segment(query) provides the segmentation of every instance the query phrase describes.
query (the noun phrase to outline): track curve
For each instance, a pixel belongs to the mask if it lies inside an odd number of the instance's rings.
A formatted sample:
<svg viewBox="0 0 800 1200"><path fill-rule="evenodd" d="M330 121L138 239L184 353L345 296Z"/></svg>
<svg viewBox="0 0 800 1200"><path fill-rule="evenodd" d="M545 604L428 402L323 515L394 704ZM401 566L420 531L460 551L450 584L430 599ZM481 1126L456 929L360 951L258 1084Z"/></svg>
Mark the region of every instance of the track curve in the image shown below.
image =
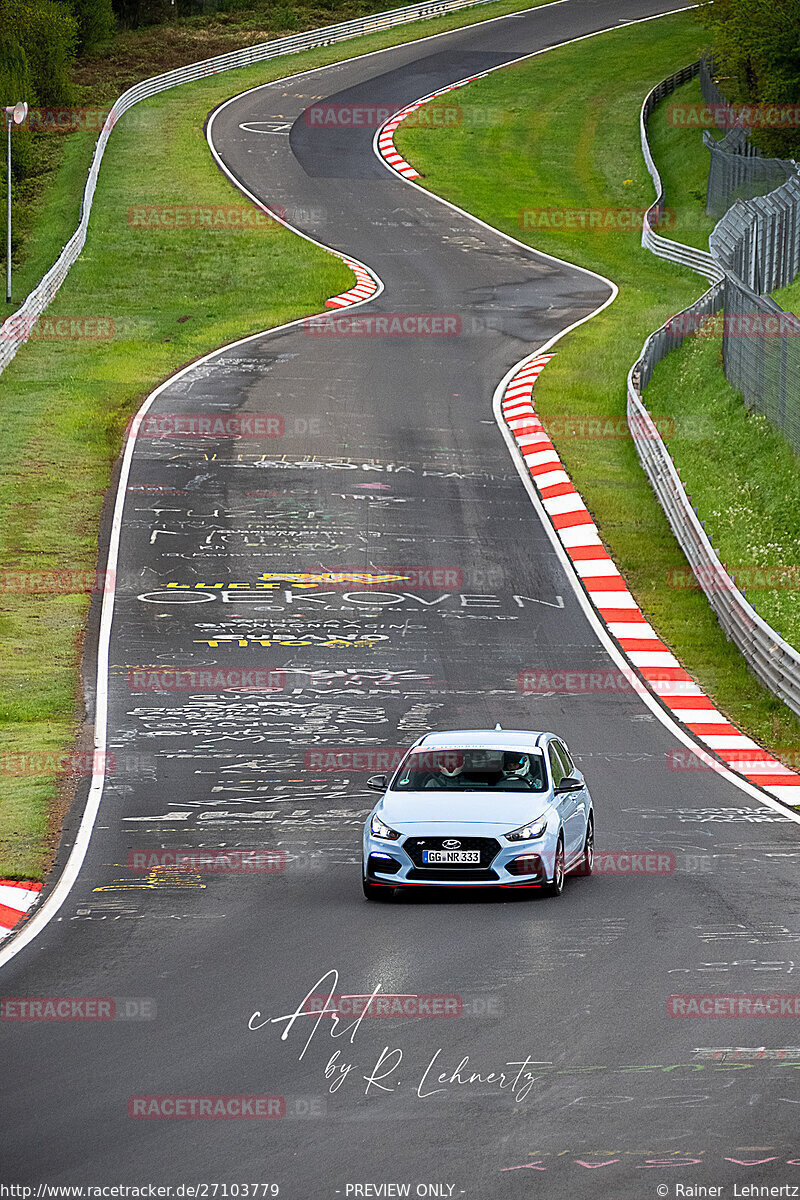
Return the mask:
<svg viewBox="0 0 800 1200"><path fill-rule="evenodd" d="M144 996L155 1002L155 1020L75 1024L2 1023L3 1064L15 1087L3 1104L7 1175L28 1182L129 1183L146 1173L159 1183L277 1181L285 1197L344 1195L349 1184L452 1184L452 1195L642 1196L664 1180L790 1182L796 1157L791 1058L731 1063L696 1055L698 1048L791 1045L792 1021L676 1020L666 1014L671 993L789 991L799 934L796 827L719 777L670 770L675 738L630 693L528 695L517 687L519 671L607 670L611 663L527 494L492 416L491 395L513 364L607 300L606 283L514 244L388 175L372 153L372 130L316 128L302 118L310 104L400 107L460 77L617 22L656 15L666 3L562 3L269 85L228 102L213 118L213 141L230 174L305 233L374 269L386 290L357 315L434 314L458 323L412 338L359 335L300 324L210 354L158 390L149 413L284 418L285 434L271 443L138 438L121 509L117 600L109 638L109 746L118 757L81 870L57 917L3 969L3 996ZM404 745L425 728L495 724L559 729L592 781L601 850L674 855L670 874L574 880L557 903L457 896L374 906L361 901L358 876L359 823L371 804L358 763L329 772L325 754ZM332 968L340 971L336 992L462 996L471 1015L367 1021L337 1042L321 1027L304 1053L305 1030L248 1022L289 1014ZM128 870L128 856L139 847L274 846L286 859L285 871L259 876ZM138 1120L127 1115L130 1096L268 1094L286 1098L283 1121ZM281 691L151 688L173 670L283 671ZM303 588L302 573L326 570L404 574L412 570L412 586ZM533 1084L501 1087L496 1074L526 1060ZM366 1082L385 1048L402 1053L379 1087ZM292 122L289 137L258 138L247 125ZM333 1092L334 1070L353 1064Z"/></svg>

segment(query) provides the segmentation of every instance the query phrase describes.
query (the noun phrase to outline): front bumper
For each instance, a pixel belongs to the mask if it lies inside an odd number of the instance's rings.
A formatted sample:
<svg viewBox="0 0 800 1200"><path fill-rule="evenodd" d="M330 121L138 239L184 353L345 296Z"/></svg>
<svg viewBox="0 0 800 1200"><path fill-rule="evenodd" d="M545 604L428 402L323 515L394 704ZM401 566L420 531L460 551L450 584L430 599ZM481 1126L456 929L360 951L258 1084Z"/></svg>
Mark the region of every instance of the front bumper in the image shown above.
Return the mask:
<svg viewBox="0 0 800 1200"><path fill-rule="evenodd" d="M495 845L481 846L481 861L479 866L425 866L421 859L420 842L441 840L442 834L434 835L402 834L398 842L379 839L365 831L363 847L364 879L370 884L389 887L458 887L463 888L490 887L523 888L544 887L552 878L555 850L555 841L551 847L546 836L529 842L507 844L502 836L478 837L463 833L453 833L464 843L491 843Z"/></svg>

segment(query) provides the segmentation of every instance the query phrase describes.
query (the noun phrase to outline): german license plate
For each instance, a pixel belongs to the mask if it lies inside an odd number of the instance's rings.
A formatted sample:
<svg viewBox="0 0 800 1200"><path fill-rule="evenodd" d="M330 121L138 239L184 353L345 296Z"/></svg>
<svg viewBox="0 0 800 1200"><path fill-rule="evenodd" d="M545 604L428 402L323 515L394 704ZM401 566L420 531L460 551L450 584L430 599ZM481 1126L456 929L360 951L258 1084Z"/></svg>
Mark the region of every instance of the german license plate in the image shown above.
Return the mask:
<svg viewBox="0 0 800 1200"><path fill-rule="evenodd" d="M427 865L480 865L480 851L476 850L422 850L423 863Z"/></svg>

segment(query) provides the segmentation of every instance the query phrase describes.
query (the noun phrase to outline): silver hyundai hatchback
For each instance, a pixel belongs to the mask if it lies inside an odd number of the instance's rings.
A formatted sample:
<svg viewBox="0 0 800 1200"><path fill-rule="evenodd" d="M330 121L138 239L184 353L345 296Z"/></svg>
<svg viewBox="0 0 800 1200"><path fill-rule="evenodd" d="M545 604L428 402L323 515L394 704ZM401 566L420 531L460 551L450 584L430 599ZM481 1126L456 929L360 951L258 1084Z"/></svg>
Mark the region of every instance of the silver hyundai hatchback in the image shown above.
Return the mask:
<svg viewBox="0 0 800 1200"><path fill-rule="evenodd" d="M594 852L594 815L591 795L563 739L553 733L502 729L460 730L426 734L413 745L391 776L374 775L366 785L382 794L366 821L363 838L363 890L368 899L389 899L399 887L483 887L534 888L560 896L567 873L591 874Z"/></svg>

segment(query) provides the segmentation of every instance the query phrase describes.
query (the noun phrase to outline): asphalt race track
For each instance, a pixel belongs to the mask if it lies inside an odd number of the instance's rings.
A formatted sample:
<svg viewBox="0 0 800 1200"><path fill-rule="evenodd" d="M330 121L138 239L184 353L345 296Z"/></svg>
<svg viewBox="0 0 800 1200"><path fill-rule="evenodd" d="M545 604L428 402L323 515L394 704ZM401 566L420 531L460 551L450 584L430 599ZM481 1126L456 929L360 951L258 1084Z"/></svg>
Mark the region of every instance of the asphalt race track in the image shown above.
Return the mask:
<svg viewBox="0 0 800 1200"><path fill-rule="evenodd" d="M679 742L633 692L527 694L517 687L520 670L613 669L533 507L492 414L492 394L509 367L608 298L605 282L513 245L393 177L372 152L373 129L314 128L302 115L314 103L398 108L435 88L569 38L671 9L667 0L568 1L253 90L225 106L212 124L215 150L242 185L311 236L368 264L386 285L378 299L349 315L418 313L456 316L458 333L399 337L314 334L301 324L227 349L179 375L155 400L150 415L280 416L283 436L251 439L139 437L127 483L110 651L109 748L116 756L83 868L59 914L1 970L3 997L111 997L146 1019L2 1022L4 1178L22 1183L277 1184L286 1198L370 1195L354 1185L410 1184L410 1195L648 1197L677 1183L789 1185L797 1178L798 1057L756 1054L800 1045L796 1019L678 1019L667 1012L671 994L793 992L800 949L797 824L714 773L674 770ZM567 739L593 789L600 852L659 852L670 870L572 879L558 901L522 894L416 893L387 904L366 903L360 887L360 829L374 797L364 786L378 750L405 746L427 729L495 725L555 729ZM345 1030L326 1019L261 1024L295 1011L308 993L370 994L455 998L455 1015L369 1017ZM275 848L284 870L238 875L128 866L135 850L216 846ZM134 1096L281 1096L278 1119L143 1119L127 1115ZM153 687L172 668L263 671L278 690ZM406 578L328 587L280 575L344 569ZM751 1048L732 1059L713 1050Z"/></svg>

